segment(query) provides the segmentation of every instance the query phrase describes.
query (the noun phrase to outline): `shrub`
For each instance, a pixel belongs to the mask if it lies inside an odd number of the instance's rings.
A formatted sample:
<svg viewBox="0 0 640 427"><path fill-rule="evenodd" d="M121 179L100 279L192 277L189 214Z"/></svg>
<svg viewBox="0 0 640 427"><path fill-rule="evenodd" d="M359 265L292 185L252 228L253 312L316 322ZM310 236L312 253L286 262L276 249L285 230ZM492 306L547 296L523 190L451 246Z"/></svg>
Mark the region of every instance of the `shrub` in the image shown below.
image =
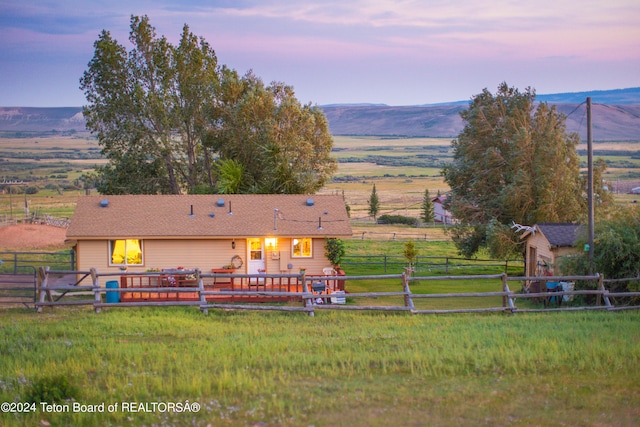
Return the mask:
<svg viewBox="0 0 640 427"><path fill-rule="evenodd" d="M393 215L385 214L380 216L378 220L378 224L404 224L413 226L417 226L417 218L409 217L401 215Z"/></svg>
<svg viewBox="0 0 640 427"><path fill-rule="evenodd" d="M338 266L345 254L345 250L344 243L341 239L334 238L330 238L326 240L325 247L325 255L330 262L331 262L332 266Z"/></svg>
<svg viewBox="0 0 640 427"><path fill-rule="evenodd" d="M71 383L68 377L64 375L56 375L54 376L40 378L31 383L26 391L24 399L26 402L39 404L42 402L52 403L77 398L79 390L78 387Z"/></svg>

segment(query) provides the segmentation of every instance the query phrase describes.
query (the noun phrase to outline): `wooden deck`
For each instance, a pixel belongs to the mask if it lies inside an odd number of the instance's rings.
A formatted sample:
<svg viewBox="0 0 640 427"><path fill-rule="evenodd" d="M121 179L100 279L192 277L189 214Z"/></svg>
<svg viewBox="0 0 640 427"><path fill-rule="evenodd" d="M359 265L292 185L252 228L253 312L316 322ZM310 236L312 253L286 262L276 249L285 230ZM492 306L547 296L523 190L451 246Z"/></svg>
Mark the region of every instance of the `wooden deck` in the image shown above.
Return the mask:
<svg viewBox="0 0 640 427"><path fill-rule="evenodd" d="M301 301L301 297L264 295L263 292L303 292L302 285L296 278L260 277L251 278L243 277L207 277L202 279L206 291L215 292L220 292L220 295L207 295L206 299L210 302L272 302ZM120 292L120 302L157 301L196 301L200 299L197 291L191 292L187 291L188 288L197 288L198 284L194 277L175 274L170 275L128 276L122 275L118 286L122 289L135 288L137 291L125 292ZM344 289L344 281L334 280L313 280L322 278L322 276L308 276L309 289L318 293L320 298L323 293L328 299L331 292ZM139 290L145 288L167 288L167 292L156 291L146 292ZM252 293L249 295L227 295L225 291ZM313 289L313 283L320 283L324 286L324 290L320 290L321 286ZM178 290L185 287L185 291Z"/></svg>

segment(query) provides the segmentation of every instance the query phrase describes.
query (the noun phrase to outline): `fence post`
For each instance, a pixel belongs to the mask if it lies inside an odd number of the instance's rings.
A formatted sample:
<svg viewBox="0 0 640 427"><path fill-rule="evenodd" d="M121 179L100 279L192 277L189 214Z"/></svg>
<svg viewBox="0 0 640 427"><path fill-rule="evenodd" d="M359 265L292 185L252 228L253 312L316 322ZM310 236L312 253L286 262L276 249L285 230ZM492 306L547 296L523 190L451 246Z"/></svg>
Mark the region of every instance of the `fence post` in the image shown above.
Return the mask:
<svg viewBox="0 0 640 427"><path fill-rule="evenodd" d="M507 296L503 296L503 307L504 307L508 306L511 310L511 314L513 315L516 308L512 298L511 295L505 295ZM511 292L508 286L507 275L506 273L502 275L502 277L503 291L508 293L510 294Z"/></svg>
<svg viewBox="0 0 640 427"><path fill-rule="evenodd" d="M206 297L203 292L205 291L203 280L201 276L201 272L200 269L196 269L195 271L197 282L198 280L198 285L201 305L204 306L207 304ZM201 306L201 311L202 311L204 315L208 315L208 309L206 308L202 308Z"/></svg>
<svg viewBox="0 0 640 427"><path fill-rule="evenodd" d="M449 257L445 257L445 270L448 275L449 272Z"/></svg>
<svg viewBox="0 0 640 427"><path fill-rule="evenodd" d="M602 294L598 294L598 299L600 299L600 295L604 298L605 306L612 309L612 305L608 296L607 297L608 292L604 287L604 277L603 275L598 273L598 288L602 293ZM599 301L597 305L600 305Z"/></svg>
<svg viewBox="0 0 640 427"><path fill-rule="evenodd" d="M92 267L90 271L94 293L94 309L95 313L100 313L101 311L99 304L102 302L101 298L100 287L97 274L97 270Z"/></svg>
<svg viewBox="0 0 640 427"><path fill-rule="evenodd" d="M405 293L404 297L405 307L409 307L412 312L415 308L412 297L411 296L411 291L409 286L409 282L408 277L406 269L405 271L402 275L403 289Z"/></svg>
<svg viewBox="0 0 640 427"><path fill-rule="evenodd" d="M384 256L383 254L384 272L387 273L387 255L385 254Z"/></svg>
<svg viewBox="0 0 640 427"><path fill-rule="evenodd" d="M47 277L48 267L43 267L41 266L38 270L38 279L37 277L39 295L37 307L37 312L40 313L42 312L43 305L45 301L45 296L48 292L50 301L51 299L50 291L47 291Z"/></svg>
<svg viewBox="0 0 640 427"><path fill-rule="evenodd" d="M310 310L309 315L310 317L314 317L313 300L313 296L310 298L307 297L303 298L305 308L306 307L311 307L311 312ZM302 272L300 276L300 279L302 283L303 287L303 291L304 295L309 293L309 288L306 279L306 273Z"/></svg>

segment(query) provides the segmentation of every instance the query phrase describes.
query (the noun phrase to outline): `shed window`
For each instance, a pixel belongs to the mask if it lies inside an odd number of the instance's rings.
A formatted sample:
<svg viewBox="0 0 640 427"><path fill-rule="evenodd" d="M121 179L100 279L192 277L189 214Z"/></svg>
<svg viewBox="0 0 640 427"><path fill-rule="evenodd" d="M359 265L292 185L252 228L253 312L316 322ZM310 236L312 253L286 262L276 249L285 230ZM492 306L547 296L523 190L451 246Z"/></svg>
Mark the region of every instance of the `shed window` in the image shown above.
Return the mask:
<svg viewBox="0 0 640 427"><path fill-rule="evenodd" d="M110 248L110 265L143 265L143 260L142 241L138 239L123 239L121 240L110 240L109 244Z"/></svg>
<svg viewBox="0 0 640 427"><path fill-rule="evenodd" d="M292 257L312 257L312 238L294 238L292 241Z"/></svg>

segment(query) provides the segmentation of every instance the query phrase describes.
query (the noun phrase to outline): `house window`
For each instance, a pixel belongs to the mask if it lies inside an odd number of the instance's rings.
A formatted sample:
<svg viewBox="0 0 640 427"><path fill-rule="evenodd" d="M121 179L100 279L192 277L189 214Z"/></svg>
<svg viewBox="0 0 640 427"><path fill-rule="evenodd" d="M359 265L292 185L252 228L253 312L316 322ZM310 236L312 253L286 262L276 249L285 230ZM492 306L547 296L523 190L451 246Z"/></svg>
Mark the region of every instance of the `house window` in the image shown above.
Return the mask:
<svg viewBox="0 0 640 427"><path fill-rule="evenodd" d="M263 258L263 252L262 243L260 239L250 239L250 259L253 260L262 260Z"/></svg>
<svg viewBox="0 0 640 427"><path fill-rule="evenodd" d="M143 265L142 241L137 239L122 239L120 240L110 240L109 244L110 248L110 265Z"/></svg>
<svg viewBox="0 0 640 427"><path fill-rule="evenodd" d="M292 257L312 257L312 238L296 238L292 240Z"/></svg>

